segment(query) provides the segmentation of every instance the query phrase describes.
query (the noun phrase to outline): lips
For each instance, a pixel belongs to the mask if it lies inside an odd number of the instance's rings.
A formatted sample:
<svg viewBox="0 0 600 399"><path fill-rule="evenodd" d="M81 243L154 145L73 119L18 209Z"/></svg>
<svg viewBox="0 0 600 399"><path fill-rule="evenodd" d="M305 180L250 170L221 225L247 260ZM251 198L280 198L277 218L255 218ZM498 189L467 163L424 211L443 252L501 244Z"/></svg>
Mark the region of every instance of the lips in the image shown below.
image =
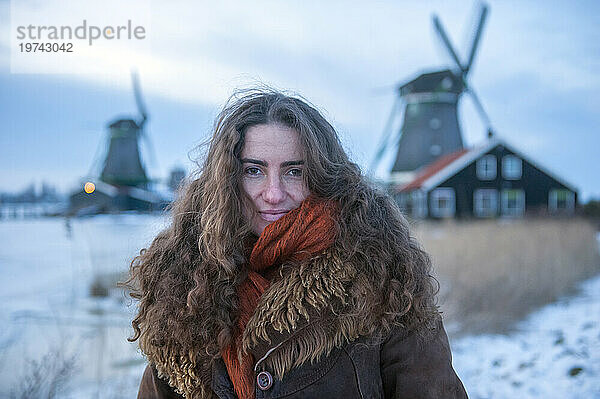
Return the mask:
<svg viewBox="0 0 600 399"><path fill-rule="evenodd" d="M271 222L275 221L279 219L289 212L289 210L269 210L265 211L262 211L258 212L261 218L266 221Z"/></svg>

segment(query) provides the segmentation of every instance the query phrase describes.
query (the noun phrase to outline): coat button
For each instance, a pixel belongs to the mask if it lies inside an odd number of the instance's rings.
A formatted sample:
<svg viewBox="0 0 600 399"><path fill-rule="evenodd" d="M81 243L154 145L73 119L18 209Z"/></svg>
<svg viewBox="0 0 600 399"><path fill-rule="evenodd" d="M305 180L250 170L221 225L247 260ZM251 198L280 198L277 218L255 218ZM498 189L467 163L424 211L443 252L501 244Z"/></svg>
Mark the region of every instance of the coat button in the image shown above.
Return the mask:
<svg viewBox="0 0 600 399"><path fill-rule="evenodd" d="M269 389L273 384L273 378L272 376L269 372L263 371L257 375L257 382L259 389L263 390L264 391Z"/></svg>

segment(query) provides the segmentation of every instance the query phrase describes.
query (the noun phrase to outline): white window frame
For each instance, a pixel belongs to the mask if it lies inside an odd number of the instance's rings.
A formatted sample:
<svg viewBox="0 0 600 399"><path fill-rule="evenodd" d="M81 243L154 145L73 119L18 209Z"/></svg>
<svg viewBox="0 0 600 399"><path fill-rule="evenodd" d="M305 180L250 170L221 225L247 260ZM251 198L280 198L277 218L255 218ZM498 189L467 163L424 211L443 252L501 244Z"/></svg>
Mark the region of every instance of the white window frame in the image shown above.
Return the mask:
<svg viewBox="0 0 600 399"><path fill-rule="evenodd" d="M455 215L456 207L455 193L453 188L443 187L432 190L431 194L431 205L430 210L431 216L443 218L448 217L452 217ZM449 201L450 206L446 208L439 208L439 199L445 199Z"/></svg>
<svg viewBox="0 0 600 399"><path fill-rule="evenodd" d="M549 194L548 207L551 212L573 212L575 205L575 196L573 192L567 189L550 189ZM558 208L558 192L567 192L566 207L564 208Z"/></svg>
<svg viewBox="0 0 600 399"><path fill-rule="evenodd" d="M501 197L501 210L502 216L515 217L522 216L525 211L525 193L523 189L506 189L502 190ZM514 208L508 208L508 194L511 192L515 192L518 194L517 201L517 207L513 209Z"/></svg>
<svg viewBox="0 0 600 399"><path fill-rule="evenodd" d="M516 180L521 179L522 175L522 163L523 165L522 159L514 155L507 155L502 158L502 174L504 179L511 180Z"/></svg>
<svg viewBox="0 0 600 399"><path fill-rule="evenodd" d="M412 205L412 214L414 218L423 218L427 216L427 196L425 192L419 189L414 191L411 193Z"/></svg>
<svg viewBox="0 0 600 399"><path fill-rule="evenodd" d="M475 189L473 196L473 201L474 205L473 208L475 216L480 217L493 217L497 215L498 211L498 191L495 189ZM483 200L487 195L491 204L489 209L483 208Z"/></svg>
<svg viewBox="0 0 600 399"><path fill-rule="evenodd" d="M477 177L481 180L492 180L496 178L497 172L497 161L496 156L492 154L488 154L483 156L477 160L476 165L476 171Z"/></svg>

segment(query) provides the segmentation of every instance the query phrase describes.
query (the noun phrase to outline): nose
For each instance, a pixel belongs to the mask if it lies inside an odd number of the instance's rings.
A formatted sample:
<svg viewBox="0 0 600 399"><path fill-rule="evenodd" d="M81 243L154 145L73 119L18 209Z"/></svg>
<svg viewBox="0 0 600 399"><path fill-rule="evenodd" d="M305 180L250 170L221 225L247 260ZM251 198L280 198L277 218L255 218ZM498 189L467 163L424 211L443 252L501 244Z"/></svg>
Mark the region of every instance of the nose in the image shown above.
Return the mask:
<svg viewBox="0 0 600 399"><path fill-rule="evenodd" d="M285 198L285 192L280 181L279 176L270 176L267 181L265 189L263 191L263 198L265 202L272 204L276 204L282 202Z"/></svg>

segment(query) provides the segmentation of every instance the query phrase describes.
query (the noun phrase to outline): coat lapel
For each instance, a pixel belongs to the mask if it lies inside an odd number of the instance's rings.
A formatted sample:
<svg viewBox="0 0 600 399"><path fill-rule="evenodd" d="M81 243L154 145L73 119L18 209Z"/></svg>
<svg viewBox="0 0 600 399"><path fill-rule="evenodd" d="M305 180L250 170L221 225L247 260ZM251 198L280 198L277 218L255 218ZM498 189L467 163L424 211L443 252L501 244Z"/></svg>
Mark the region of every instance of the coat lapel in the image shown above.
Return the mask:
<svg viewBox="0 0 600 399"><path fill-rule="evenodd" d="M339 347L359 336L359 324L349 311L348 294L347 289L357 274L354 266L344 262L335 249L331 248L324 253L296 265L282 265L282 278L274 282L263 295L243 334L241 350L252 354L257 362L257 369L271 369L280 380L286 372L303 364L307 361L316 362L324 355L328 355L334 347Z"/></svg>

